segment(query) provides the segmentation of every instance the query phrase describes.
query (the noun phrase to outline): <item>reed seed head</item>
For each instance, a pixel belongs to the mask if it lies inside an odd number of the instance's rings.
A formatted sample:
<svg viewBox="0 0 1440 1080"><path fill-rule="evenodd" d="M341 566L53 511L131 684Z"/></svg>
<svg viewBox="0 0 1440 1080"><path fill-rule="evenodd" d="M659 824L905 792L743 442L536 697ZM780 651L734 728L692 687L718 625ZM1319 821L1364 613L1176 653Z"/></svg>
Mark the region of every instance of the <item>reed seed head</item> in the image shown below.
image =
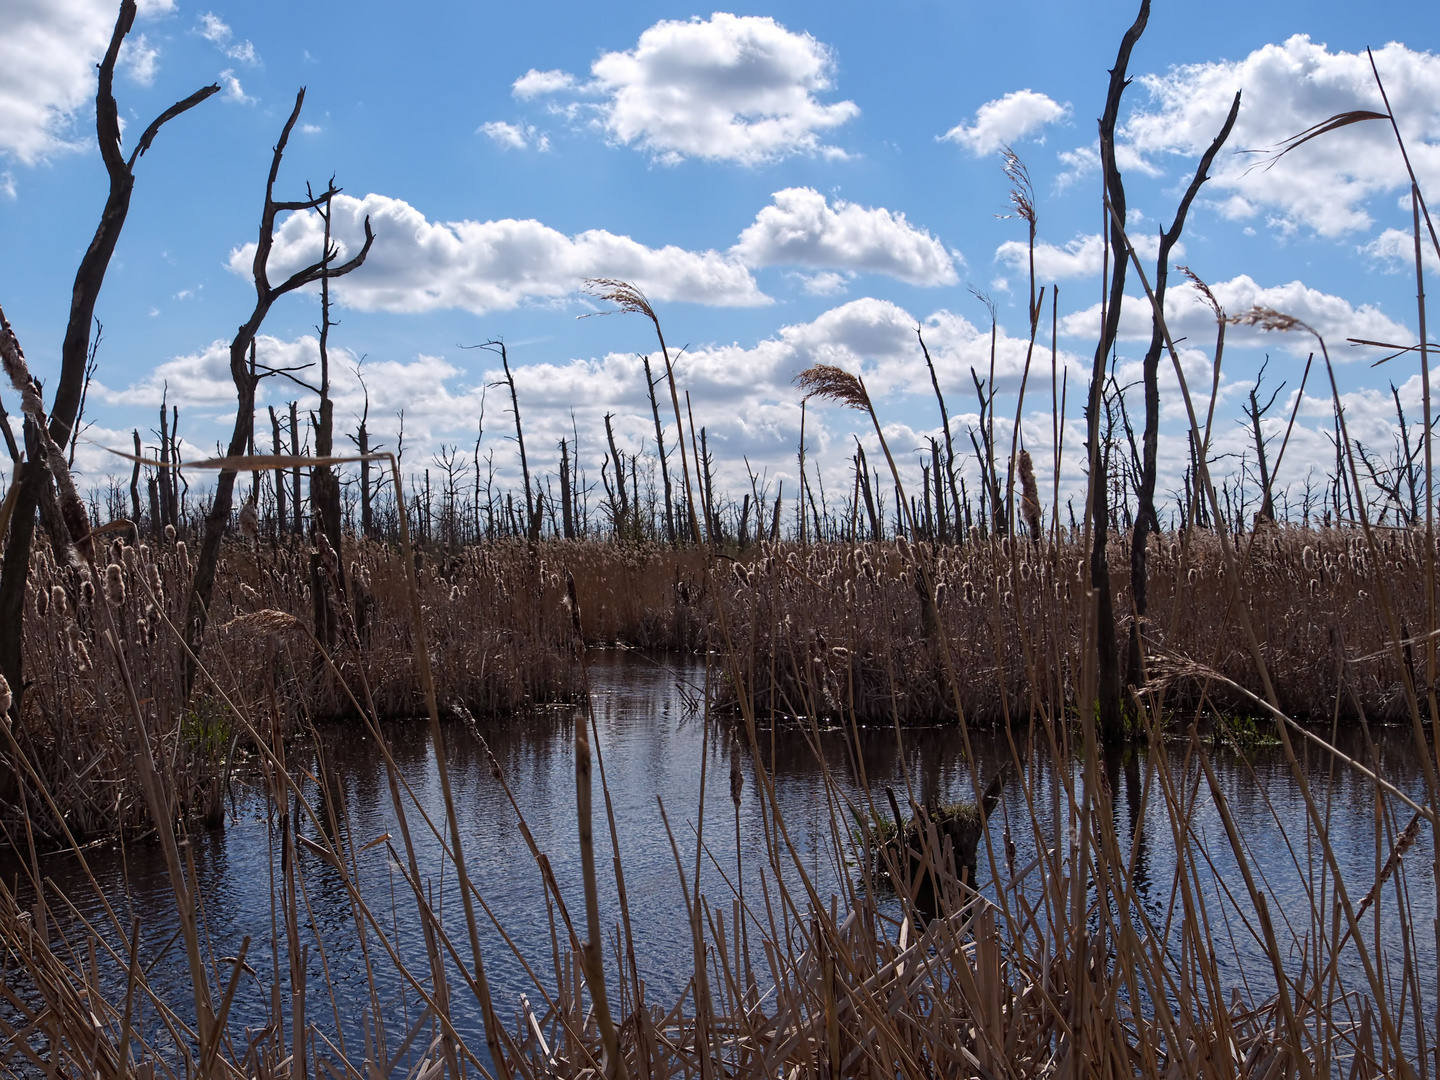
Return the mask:
<svg viewBox="0 0 1440 1080"><path fill-rule="evenodd" d="M253 497L246 501L239 514L239 525L241 533L248 539L255 539L258 535L258 509Z"/></svg>
<svg viewBox="0 0 1440 1080"><path fill-rule="evenodd" d="M121 565L112 562L106 567L105 582L105 593L107 601L114 607L124 605L126 594Z"/></svg>
<svg viewBox="0 0 1440 1080"><path fill-rule="evenodd" d="M805 398L816 397L835 401L848 407L869 411L870 401L862 383L858 377L836 366L816 363L795 377L795 382L805 394Z"/></svg>
<svg viewBox="0 0 1440 1080"><path fill-rule="evenodd" d="M1228 316L1224 319L1228 324L1254 326L1266 331L1279 332L1298 330L1310 330L1309 326L1299 319L1262 305L1256 305L1238 315Z"/></svg>

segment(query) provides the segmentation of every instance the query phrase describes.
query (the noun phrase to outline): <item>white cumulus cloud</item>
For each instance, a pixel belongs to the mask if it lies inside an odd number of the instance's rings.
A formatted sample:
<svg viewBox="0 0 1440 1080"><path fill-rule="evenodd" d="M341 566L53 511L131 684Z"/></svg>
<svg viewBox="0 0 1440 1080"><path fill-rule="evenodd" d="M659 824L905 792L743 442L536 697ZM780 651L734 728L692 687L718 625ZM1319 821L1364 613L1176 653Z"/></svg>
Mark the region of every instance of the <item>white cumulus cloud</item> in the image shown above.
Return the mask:
<svg viewBox="0 0 1440 1080"><path fill-rule="evenodd" d="M617 277L634 282L654 300L686 301L727 307L770 303L744 265L717 251L694 252L674 246L652 249L628 237L593 229L570 237L535 220L430 222L420 211L403 201L372 193L361 200L344 194L334 199L333 235L343 261L363 244L363 221L368 215L377 238L364 267L336 283L336 295L358 309L417 312L456 307L476 312L511 309L529 300L558 299L575 293L587 277ZM293 214L278 228L270 266L275 280L319 258L321 224L313 214ZM231 252L230 269L244 277L249 274L255 248L253 242Z"/></svg>
<svg viewBox="0 0 1440 1080"><path fill-rule="evenodd" d="M73 114L93 97L95 82L94 66L106 50L116 16L114 4L95 0L17 0L6 5L5 26L0 35L0 150L27 164L76 147L79 134L73 124Z"/></svg>
<svg viewBox="0 0 1440 1080"><path fill-rule="evenodd" d="M1242 105L1228 148L1266 150L1336 114L1357 109L1384 110L1367 57L1362 53L1335 52L1299 33L1282 43L1268 45L1239 60L1183 65L1139 80L1150 96L1149 105L1136 110L1123 124L1122 139L1136 154L1151 161L1173 155L1193 158L1201 154L1221 128L1236 90L1243 91ZM1325 236L1336 236L1366 227L1372 222L1365 204L1373 196L1406 188L1409 182L1388 123L1368 120L1308 141L1270 167L1252 167L1258 159L1252 155L1221 154L1209 187L1225 194L1220 210L1235 219L1267 213L1280 228L1306 226ZM1440 56L1393 43L1375 51L1376 61L1422 184L1440 179Z"/></svg>
<svg viewBox="0 0 1440 1080"><path fill-rule="evenodd" d="M1353 359L1358 355L1344 343L1350 337L1404 344L1414 340L1413 332L1369 303L1356 306L1344 298L1315 289L1299 281L1265 287L1243 273L1230 280L1211 284L1213 293L1227 315L1238 315L1255 306L1267 307L1295 317L1315 328L1325 339L1333 360ZM1165 311L1167 325L1174 338L1188 337L1193 342L1213 342L1215 330L1213 314L1190 283L1174 282L1166 295ZM1301 355L1317 349L1314 339L1303 333L1274 334L1243 326L1231 326L1227 331L1227 346L1265 346ZM1151 333L1151 307L1145 296L1126 296L1122 306L1119 336L1126 341L1149 340ZM1093 339L1100 333L1100 304L1061 318L1061 332L1067 335Z"/></svg>
<svg viewBox="0 0 1440 1080"><path fill-rule="evenodd" d="M3 8L3 25L0 29L0 152L27 165L82 146L94 136L76 116L92 102L95 90L95 69L108 45L116 21L117 5L111 0L7 0ZM156 75L159 50L142 34L133 31L122 52L120 70L136 82L148 85ZM146 0L138 5L141 20L174 10L173 0Z"/></svg>
<svg viewBox="0 0 1440 1080"><path fill-rule="evenodd" d="M822 134L851 120L860 110L851 100L825 104L816 95L832 88L835 62L831 50L808 34L792 32L769 17L741 16L719 12L707 20L660 21L642 33L634 49L603 54L592 66L592 81L582 87L564 71L530 71L514 83L514 93L522 99L574 88L601 99L594 106L597 121L615 142L647 150L658 160L672 165L688 157L756 165L797 153L845 156L842 150L822 143Z"/></svg>
<svg viewBox="0 0 1440 1080"><path fill-rule="evenodd" d="M812 274L793 272L786 276L798 282L801 288L807 295L830 296L842 294L848 290L849 276L835 271L818 271Z"/></svg>
<svg viewBox="0 0 1440 1080"><path fill-rule="evenodd" d="M1044 127L1069 115L1070 107L1056 102L1045 94L1026 89L1012 92L980 106L971 125L959 124L937 138L959 144L978 157L993 153L1005 146L1041 131Z"/></svg>
<svg viewBox="0 0 1440 1080"><path fill-rule="evenodd" d="M839 200L829 204L823 194L808 188L788 188L774 194L772 205L763 208L730 251L748 266L787 265L883 273L917 285L951 285L958 281L952 259L942 243L928 232L912 225L903 214L883 208L869 208Z"/></svg>
<svg viewBox="0 0 1440 1080"><path fill-rule="evenodd" d="M559 70L541 71L531 68L526 74L515 80L512 86L512 92L515 97L523 100L571 89L576 85L576 79L572 74Z"/></svg>

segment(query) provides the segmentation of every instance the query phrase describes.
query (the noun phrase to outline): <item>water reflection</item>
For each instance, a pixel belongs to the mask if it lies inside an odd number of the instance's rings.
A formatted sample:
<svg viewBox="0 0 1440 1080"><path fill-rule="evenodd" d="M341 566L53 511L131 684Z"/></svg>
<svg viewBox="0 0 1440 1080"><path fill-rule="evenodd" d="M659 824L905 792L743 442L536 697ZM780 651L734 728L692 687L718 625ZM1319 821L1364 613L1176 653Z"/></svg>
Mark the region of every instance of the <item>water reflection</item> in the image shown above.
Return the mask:
<svg viewBox="0 0 1440 1080"><path fill-rule="evenodd" d="M684 895L658 800L663 801L687 877L694 873L702 768L705 776L701 890L728 912L738 855L752 902L760 875L796 880L798 860L824 896L844 892L851 872L834 855L831 805L818 759L823 758L841 795L864 809L862 778L877 793L892 785L901 804L971 800L976 785L1019 759L1032 778L1028 799L1020 784L1008 784L991 825L997 866L1005 866L1003 835L1014 840L1016 866L1030 862L1040 848L1069 843L1063 783L1084 787L1079 765L1062 778L1025 739L972 732L976 766L966 761L960 732L952 727L906 729L900 754L894 728L818 729L795 723L763 724L757 741L795 850L794 861L767 862L768 830L748 740L734 721L707 724L690 706L706 672L693 662L618 655L596 661L592 671L598 742L617 824L638 962L651 1000L669 1006L684 992L693 964ZM485 902L524 960L553 987L554 955L568 943L553 937L544 882L504 790L492 774L491 753L573 913L582 912L574 779L574 709L564 708L478 725L479 741L460 723L445 729L452 785L470 872ZM425 946L403 855L386 772L372 739L356 728L326 727L314 744L292 748L290 762L319 818L313 823L292 799L288 809L299 836L342 841L359 866L360 889L388 941L417 973L427 973ZM212 956L234 956L246 934L256 977L233 1006L235 1029L261 1026L270 984L291 993L284 932L274 933L280 819L258 773L235 781L227 828L188 838ZM384 962L368 978L365 955L384 958L374 927L358 927L347 886L335 869L301 844L303 935L310 943L306 1011L365 1057L365 1014L376 1000L391 1049L404 1039L420 1012L414 991ZM1103 753L1102 772L1145 913L1157 928L1173 915L1174 833L1155 784L1161 763L1189 789L1201 868L1213 864L1220 878L1201 877L1200 900L1218 910L1224 882L1240 892L1235 864L1213 803L1179 743L1156 758L1131 747ZM1322 867L1289 766L1278 748L1260 748L1246 755L1215 754L1220 784L1280 915L1299 936L1309 931L1306 881L1320 882ZM171 890L157 848L133 845L88 851L87 862L122 923L143 920L142 962L154 965L153 981L173 1002L188 1000L188 977L181 949L166 946L176 929ZM1306 748L1303 766L1323 804L1334 851L1355 896L1368 886L1394 838L1376 818L1373 786ZM398 722L384 730L398 775L437 824L444 816L428 725ZM456 945L468 941L453 869L413 809L408 813L423 890ZM1373 742L1352 731L1342 745L1417 799L1422 786L1408 731L1375 730ZM538 991L500 932L481 912L480 944L502 1021L513 1023L515 1001ZM42 870L88 919L100 920L101 904L70 854L45 858ZM1229 987L1268 978L1269 965L1255 940L1238 933L1217 958ZM1433 839L1426 829L1402 869L1416 913L1434 911ZM469 994L455 994L455 1024L473 1046L482 1047L480 1014ZM1420 933L1416 967L1433 1010L1436 964L1434 939ZM1403 947L1392 894L1381 902L1381 937L1396 958ZM597 864L608 869L613 855L598 789L595 809ZM612 878L602 872L602 926L613 928L621 917ZM730 800L730 756L738 738L744 782L739 809ZM991 880L989 857L980 851L980 883ZM14 863L0 863L7 883L20 876ZM760 931L749 927L758 973ZM138 1021L155 1031L153 1014Z"/></svg>

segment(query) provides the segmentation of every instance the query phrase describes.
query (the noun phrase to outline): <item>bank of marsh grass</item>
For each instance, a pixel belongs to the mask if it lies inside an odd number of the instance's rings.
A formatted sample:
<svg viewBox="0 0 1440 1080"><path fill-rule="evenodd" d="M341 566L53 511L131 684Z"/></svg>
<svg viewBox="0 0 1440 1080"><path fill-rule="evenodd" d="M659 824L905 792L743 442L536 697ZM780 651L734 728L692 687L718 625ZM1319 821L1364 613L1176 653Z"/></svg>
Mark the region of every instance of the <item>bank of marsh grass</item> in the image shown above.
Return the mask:
<svg viewBox="0 0 1440 1080"><path fill-rule="evenodd" d="M1016 539L946 545L882 543L758 544L726 554L709 578L701 551L599 541L505 542L453 552L422 551L417 578L433 648L437 695L443 709L495 715L578 698L573 622L565 606L565 574L575 581L586 645L700 653L720 646L706 632L722 604L743 680L719 670L716 705L733 709L742 684L759 715L813 715L871 723L954 722L957 699L969 724L1026 722L1039 702L1058 717L1078 717L1075 676L1082 661L1081 547L1074 541L1037 543ZM103 662L97 603L111 604L133 675L153 699L182 816L203 820L219 814L219 778L245 744L220 696L245 704L260 730L294 736L319 719L357 716L357 703L321 660L307 558L283 546L232 543L220 567L210 631L201 652L210 680L187 699L178 640L189 554L183 539L138 544L115 540L107 547L108 584L40 552L31 575L25 664L32 674L15 732L78 837L149 829L123 717L114 707L123 689L114 667ZM1411 529L1382 532L1373 556L1358 530L1281 528L1243 538L1241 567L1250 610L1283 712L1302 721L1405 719L1401 665L1405 663L1423 701L1428 689L1415 643L1393 651L1374 594L1382 579L1406 636L1425 625L1423 535ZM1152 536L1150 599L1152 685L1163 686L1168 716L1189 710L1261 714L1262 686L1238 631L1218 542L1211 532ZM426 702L414 661L401 555L393 546L358 541L346 549L356 640L340 643L330 659L345 679L362 670L381 719L422 716ZM916 577L916 559L927 559L959 686L952 688ZM44 803L31 804L32 824L47 844L63 839ZM1123 611L1128 553L1118 544L1111 551ZM296 619L278 631L248 618L266 610ZM0 796L15 806L13 783Z"/></svg>

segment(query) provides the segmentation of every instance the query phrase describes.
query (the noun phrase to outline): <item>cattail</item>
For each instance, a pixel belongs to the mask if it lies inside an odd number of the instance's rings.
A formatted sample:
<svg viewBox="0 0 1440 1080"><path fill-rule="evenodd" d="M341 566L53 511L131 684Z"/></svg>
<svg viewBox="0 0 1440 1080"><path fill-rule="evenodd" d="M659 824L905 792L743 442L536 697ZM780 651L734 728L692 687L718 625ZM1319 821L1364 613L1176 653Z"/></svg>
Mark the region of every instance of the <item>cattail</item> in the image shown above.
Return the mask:
<svg viewBox="0 0 1440 1080"><path fill-rule="evenodd" d="M8 731L10 723L8 714L13 702L13 695L7 680L0 673L0 722L4 722Z"/></svg>
<svg viewBox="0 0 1440 1080"><path fill-rule="evenodd" d="M111 563L106 567L105 580L105 593L107 601L114 607L118 607L124 604L126 595L122 569L118 563Z"/></svg>
<svg viewBox="0 0 1440 1080"><path fill-rule="evenodd" d="M1022 514L1030 530L1032 539L1038 541L1042 534L1041 514L1038 491L1032 459L1027 450L1022 449L1019 456L1019 470L1022 493Z"/></svg>
<svg viewBox="0 0 1440 1080"><path fill-rule="evenodd" d="M87 647L81 635L77 624L71 623L69 629L69 642L71 653L75 657L77 670L83 673L89 670L91 662Z"/></svg>
<svg viewBox="0 0 1440 1080"><path fill-rule="evenodd" d="M95 587L93 582L88 575L82 580L80 591L82 601L88 605L93 605L94 601Z"/></svg>
<svg viewBox="0 0 1440 1080"><path fill-rule="evenodd" d="M1417 812L1398 839L1394 848L1376 879L1375 884L1362 900L1356 912L1357 920L1374 903L1384 885L1393 874L1405 854L1418 837L1421 823L1421 815Z"/></svg>
<svg viewBox="0 0 1440 1080"><path fill-rule="evenodd" d="M49 591L42 588L36 591L35 600L35 607L37 615L42 618L46 615L49 605Z"/></svg>
<svg viewBox="0 0 1440 1080"><path fill-rule="evenodd" d="M174 524L167 524L164 529L164 537L167 542L174 542L176 538L176 530Z"/></svg>
<svg viewBox="0 0 1440 1080"><path fill-rule="evenodd" d="M58 619L65 619L68 615L68 604L66 594L62 586L54 584L50 591L51 603Z"/></svg>
<svg viewBox="0 0 1440 1080"><path fill-rule="evenodd" d="M734 741L731 748L730 765L730 789L732 801L738 814L744 782L738 741Z"/></svg>

